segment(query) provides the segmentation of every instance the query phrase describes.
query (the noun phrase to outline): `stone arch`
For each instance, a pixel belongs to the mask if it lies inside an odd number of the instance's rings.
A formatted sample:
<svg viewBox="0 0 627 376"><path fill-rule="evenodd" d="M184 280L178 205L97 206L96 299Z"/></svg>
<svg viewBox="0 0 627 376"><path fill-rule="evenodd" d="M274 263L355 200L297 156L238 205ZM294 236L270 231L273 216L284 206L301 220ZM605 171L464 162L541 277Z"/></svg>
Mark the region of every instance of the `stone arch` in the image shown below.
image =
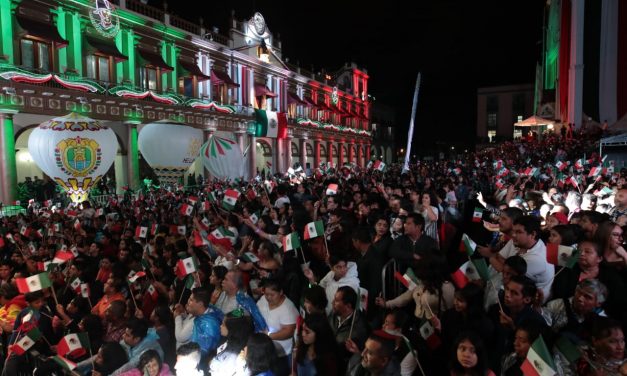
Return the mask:
<svg viewBox="0 0 627 376"><path fill-rule="evenodd" d="M299 154L299 148L297 143L295 142L291 142L291 153L292 157L296 157L297 159L300 157Z"/></svg>
<svg viewBox="0 0 627 376"><path fill-rule="evenodd" d="M259 171L265 170L268 171L273 171L277 168L273 165L273 152L271 143L267 140L263 138L257 138L256 145L256 166Z"/></svg>
<svg viewBox="0 0 627 376"><path fill-rule="evenodd" d="M327 157L327 151L325 146L324 146L321 142L319 146L320 148L320 157L321 161L322 159Z"/></svg>

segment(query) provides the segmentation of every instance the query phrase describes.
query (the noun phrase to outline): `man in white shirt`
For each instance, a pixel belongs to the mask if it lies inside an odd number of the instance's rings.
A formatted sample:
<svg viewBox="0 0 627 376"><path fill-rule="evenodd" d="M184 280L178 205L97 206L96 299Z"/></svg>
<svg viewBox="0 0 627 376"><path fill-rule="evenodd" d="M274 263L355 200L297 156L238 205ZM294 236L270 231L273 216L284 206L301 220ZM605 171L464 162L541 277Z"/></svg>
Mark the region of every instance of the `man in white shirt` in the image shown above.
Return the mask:
<svg viewBox="0 0 627 376"><path fill-rule="evenodd" d="M515 220L512 232L512 239L496 254L490 256L490 264L498 271L502 273L505 259L515 255L521 256L527 264L527 269L526 276L529 277L544 294L544 301L546 301L549 297L555 271L554 266L548 263L546 257L546 247L543 241L539 239L541 229L539 219L532 216L525 215Z"/></svg>
<svg viewBox="0 0 627 376"><path fill-rule="evenodd" d="M266 280L263 286L264 290L264 294L257 303L260 312L267 324L269 332L268 335L274 342L277 349L277 354L280 358L289 356L292 352L292 341L296 327L296 324L299 313L293 303L284 295L283 290L279 282L275 280Z"/></svg>

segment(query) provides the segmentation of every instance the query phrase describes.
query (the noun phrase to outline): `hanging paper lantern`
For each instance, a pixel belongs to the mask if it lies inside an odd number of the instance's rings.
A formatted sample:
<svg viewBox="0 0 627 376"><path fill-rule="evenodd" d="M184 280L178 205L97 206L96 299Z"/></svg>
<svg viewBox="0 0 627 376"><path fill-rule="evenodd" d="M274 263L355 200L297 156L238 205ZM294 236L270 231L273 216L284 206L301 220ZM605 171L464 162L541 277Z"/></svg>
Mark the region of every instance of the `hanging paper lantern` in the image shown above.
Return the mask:
<svg viewBox="0 0 627 376"><path fill-rule="evenodd" d="M243 156L239 145L233 140L212 135L208 141L201 147L200 154L203 165L211 174L215 178L224 180L225 179L236 180L234 179L245 177L245 165Z"/></svg>
<svg viewBox="0 0 627 376"><path fill-rule="evenodd" d="M74 203L79 203L87 200L88 192L109 169L114 161L118 146L116 137L113 131L98 121L76 113L71 113L65 116L54 118L43 123L33 130L28 140L28 146L29 152L40 169L66 190Z"/></svg>
<svg viewBox="0 0 627 376"><path fill-rule="evenodd" d="M199 150L202 144L203 135L202 130L191 127L184 124L169 120L162 120L145 125L139 133L138 140L138 147L143 156L152 168L162 184L176 184L188 169L198 155Z"/></svg>

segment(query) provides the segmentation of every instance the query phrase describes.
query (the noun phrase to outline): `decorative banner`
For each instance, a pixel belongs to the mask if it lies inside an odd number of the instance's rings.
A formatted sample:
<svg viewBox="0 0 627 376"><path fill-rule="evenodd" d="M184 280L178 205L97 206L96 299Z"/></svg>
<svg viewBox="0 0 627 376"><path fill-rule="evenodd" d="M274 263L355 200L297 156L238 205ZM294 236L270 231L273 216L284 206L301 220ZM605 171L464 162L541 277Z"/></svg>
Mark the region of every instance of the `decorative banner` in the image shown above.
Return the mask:
<svg viewBox="0 0 627 376"><path fill-rule="evenodd" d="M65 189L74 203L78 203L87 200L88 192L109 169L113 162L118 149L116 136L112 130L97 121L75 113L71 113L65 116L54 118L41 124L31 132L28 142L29 153L40 169Z"/></svg>
<svg viewBox="0 0 627 376"><path fill-rule="evenodd" d="M99 34L108 38L112 38L116 36L120 29L120 23L118 15L116 14L115 7L107 0L95 0L94 9L89 12L90 19L92 24Z"/></svg>
<svg viewBox="0 0 627 376"><path fill-rule="evenodd" d="M153 168L161 183L170 184L176 184L198 155L202 142L202 130L169 120L162 120L145 125L139 133L138 140L139 149L149 165Z"/></svg>
<svg viewBox="0 0 627 376"><path fill-rule="evenodd" d="M218 137L213 134L208 141L200 148L200 155L203 165L209 171L213 177L220 179L229 179L234 180L242 177L246 175L246 166L242 152L239 146L235 141L225 138Z"/></svg>
<svg viewBox="0 0 627 376"><path fill-rule="evenodd" d="M186 102L185 105L194 108L202 109L211 110L222 113L232 114L236 112L235 107L230 105L222 105L216 102L212 101L211 102L202 100L192 99Z"/></svg>
<svg viewBox="0 0 627 376"><path fill-rule="evenodd" d="M150 97L156 101L160 103L167 104L181 104L184 102L180 96L173 94L157 93L151 90L142 91L136 90L134 88L122 85L114 87L108 90L109 93L121 97L135 99L144 99Z"/></svg>

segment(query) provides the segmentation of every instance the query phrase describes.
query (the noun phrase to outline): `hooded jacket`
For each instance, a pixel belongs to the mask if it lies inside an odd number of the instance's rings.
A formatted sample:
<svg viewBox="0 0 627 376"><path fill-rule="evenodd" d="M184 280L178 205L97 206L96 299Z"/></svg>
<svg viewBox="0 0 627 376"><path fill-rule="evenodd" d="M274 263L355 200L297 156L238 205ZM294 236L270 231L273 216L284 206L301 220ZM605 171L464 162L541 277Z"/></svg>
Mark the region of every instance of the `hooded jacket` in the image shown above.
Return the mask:
<svg viewBox="0 0 627 376"><path fill-rule="evenodd" d="M344 277L336 281L334 277L334 272L332 271L328 272L326 276L320 281L319 285L325 289L326 295L328 302L326 310L327 315L331 313L334 297L339 287L346 286L350 286L357 294L359 297L359 290L360 282L358 276L357 264L354 262L348 262L347 267L348 271Z"/></svg>

